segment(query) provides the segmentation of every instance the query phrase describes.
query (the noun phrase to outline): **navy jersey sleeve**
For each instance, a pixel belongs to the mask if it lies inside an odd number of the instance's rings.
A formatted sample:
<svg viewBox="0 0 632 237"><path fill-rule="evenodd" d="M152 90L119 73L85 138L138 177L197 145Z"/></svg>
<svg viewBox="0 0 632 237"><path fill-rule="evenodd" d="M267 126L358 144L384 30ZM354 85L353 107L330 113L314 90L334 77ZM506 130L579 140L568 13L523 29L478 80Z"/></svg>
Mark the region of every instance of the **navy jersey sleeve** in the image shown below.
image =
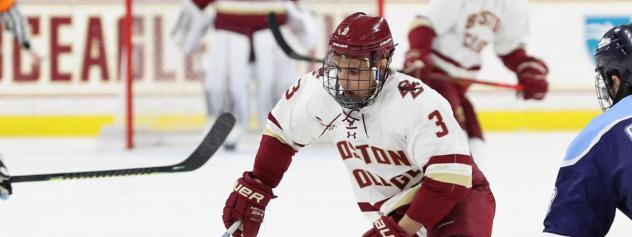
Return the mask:
<svg viewBox="0 0 632 237"><path fill-rule="evenodd" d="M608 173L603 173L596 164L600 158L598 154L604 151L603 146L597 145L588 153L583 156L580 161L570 166L561 167L559 171L555 186L555 194L549 212L544 220L545 232L577 237L590 236L603 236L607 233L614 218L616 210L616 196L610 185L607 184L609 177Z"/></svg>
<svg viewBox="0 0 632 237"><path fill-rule="evenodd" d="M614 107L609 111L594 119L573 141L569 147L562 165L559 171L555 186L555 193L548 213L544 221L544 232L567 236L581 237L586 236L605 236L610 228L614 218L617 208L629 216L630 204L630 188L632 188L632 159L631 155L632 143L632 113L627 109L622 109L632 104L632 96L624 103L618 103L618 109Z"/></svg>

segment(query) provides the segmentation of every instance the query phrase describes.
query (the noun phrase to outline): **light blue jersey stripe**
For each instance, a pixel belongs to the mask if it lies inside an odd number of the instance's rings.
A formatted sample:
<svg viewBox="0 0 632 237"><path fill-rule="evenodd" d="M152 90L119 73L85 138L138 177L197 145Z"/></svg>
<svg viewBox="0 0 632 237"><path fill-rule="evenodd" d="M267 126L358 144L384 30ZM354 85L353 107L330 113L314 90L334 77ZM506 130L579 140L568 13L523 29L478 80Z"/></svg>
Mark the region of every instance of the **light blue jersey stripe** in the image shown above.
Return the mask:
<svg viewBox="0 0 632 237"><path fill-rule="evenodd" d="M626 132L626 133L631 140L632 142L632 124L628 126L627 126L625 130Z"/></svg>
<svg viewBox="0 0 632 237"><path fill-rule="evenodd" d="M562 167L572 165L576 163L589 152L592 147L599 141L604 134L621 121L632 117L632 96L627 96L604 113L593 119L586 128L584 128L577 137L573 140L568 149L562 165Z"/></svg>

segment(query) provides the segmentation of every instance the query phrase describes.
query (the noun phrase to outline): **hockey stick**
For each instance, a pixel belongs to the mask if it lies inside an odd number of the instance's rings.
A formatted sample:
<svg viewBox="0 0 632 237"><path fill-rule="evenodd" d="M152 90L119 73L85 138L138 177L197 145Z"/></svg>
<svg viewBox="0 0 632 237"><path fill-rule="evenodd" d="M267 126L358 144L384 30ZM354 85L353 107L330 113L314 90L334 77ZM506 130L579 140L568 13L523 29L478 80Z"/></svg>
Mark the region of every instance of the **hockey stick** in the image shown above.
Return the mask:
<svg viewBox="0 0 632 237"><path fill-rule="evenodd" d="M322 59L301 55L296 53L289 45L281 33L279 24L277 20L275 12L270 12L267 17L269 26L274 38L278 45L287 56L293 59L300 60L300 61L317 62L322 63L323 61Z"/></svg>
<svg viewBox="0 0 632 237"><path fill-rule="evenodd" d="M280 27L276 18L276 14L272 12L268 14L268 22L269 26L274 38L278 45L285 54L290 58L302 61L314 62L318 62L322 63L324 60L307 56L296 53L289 45L283 36L280 30ZM495 82L485 81L475 79L467 78L461 78L447 77L442 75L440 76L435 76L439 79L454 79L461 80L461 83L466 84L477 84L496 87L510 89L520 91L523 89L522 86L518 85L508 84ZM398 70L398 72L402 72L402 70Z"/></svg>
<svg viewBox="0 0 632 237"><path fill-rule="evenodd" d="M444 80L453 80L458 83L461 84L469 86L469 85L473 84L477 84L490 86L509 89L517 91L521 91L523 90L523 86L522 85L518 85L502 83L489 81L484 81L468 78L451 77L447 75L439 73L432 73L429 78Z"/></svg>
<svg viewBox="0 0 632 237"><path fill-rule="evenodd" d="M233 233L238 229L242 222L243 221L239 220L235 222L227 229L227 231L221 236L224 237L228 237L232 236Z"/></svg>
<svg viewBox="0 0 632 237"><path fill-rule="evenodd" d="M9 181L13 183L18 182L46 181L87 178L96 178L120 176L140 175L144 175L162 173L171 173L192 171L197 169L206 163L215 152L219 149L233 127L235 123L235 119L230 113L224 113L218 117L214 124L203 140L188 158L177 164L165 166L161 166L138 168L78 172L26 175L10 177Z"/></svg>

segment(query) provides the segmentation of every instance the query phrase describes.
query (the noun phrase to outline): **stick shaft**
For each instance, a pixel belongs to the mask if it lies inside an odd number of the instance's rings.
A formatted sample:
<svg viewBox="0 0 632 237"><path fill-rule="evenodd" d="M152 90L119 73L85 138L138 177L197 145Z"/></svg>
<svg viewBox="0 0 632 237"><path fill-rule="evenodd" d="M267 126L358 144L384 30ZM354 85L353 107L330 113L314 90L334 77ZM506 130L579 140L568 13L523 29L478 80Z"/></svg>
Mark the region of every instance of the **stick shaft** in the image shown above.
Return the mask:
<svg viewBox="0 0 632 237"><path fill-rule="evenodd" d="M227 231L221 236L224 237L229 237L238 229L242 222L240 220L235 222L227 229Z"/></svg>

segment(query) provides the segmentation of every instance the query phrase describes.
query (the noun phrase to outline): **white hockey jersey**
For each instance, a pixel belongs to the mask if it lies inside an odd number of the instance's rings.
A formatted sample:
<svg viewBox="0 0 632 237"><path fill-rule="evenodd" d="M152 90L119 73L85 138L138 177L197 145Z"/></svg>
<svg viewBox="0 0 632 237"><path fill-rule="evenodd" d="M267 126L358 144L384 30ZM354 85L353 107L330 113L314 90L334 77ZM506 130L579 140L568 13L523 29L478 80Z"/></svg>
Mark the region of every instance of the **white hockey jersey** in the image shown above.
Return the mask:
<svg viewBox="0 0 632 237"><path fill-rule="evenodd" d="M420 186L421 179L430 172L431 168L424 169L430 158L434 156L457 154L466 155L470 154L466 136L453 116L449 103L435 91L414 78L392 71L376 100L373 104L358 110L345 110L324 90L319 69L300 78L292 88L288 89L269 115L269 121L264 134L275 137L297 150L323 135L329 137L339 152L341 159L347 168L359 206L371 222L399 207L409 203ZM469 165L449 163L436 166L432 170L447 177L460 177L461 183L455 183L471 188L472 169Z"/></svg>
<svg viewBox="0 0 632 237"><path fill-rule="evenodd" d="M461 77L473 77L480 70L482 49L488 45L493 45L495 53L499 55L506 55L519 48L525 43L529 28L528 2L525 0L435 0L430 2L420 24L429 24L434 30L437 35L432 46L433 53L431 57L436 66L442 69L452 76ZM430 21L424 23L424 20Z"/></svg>

